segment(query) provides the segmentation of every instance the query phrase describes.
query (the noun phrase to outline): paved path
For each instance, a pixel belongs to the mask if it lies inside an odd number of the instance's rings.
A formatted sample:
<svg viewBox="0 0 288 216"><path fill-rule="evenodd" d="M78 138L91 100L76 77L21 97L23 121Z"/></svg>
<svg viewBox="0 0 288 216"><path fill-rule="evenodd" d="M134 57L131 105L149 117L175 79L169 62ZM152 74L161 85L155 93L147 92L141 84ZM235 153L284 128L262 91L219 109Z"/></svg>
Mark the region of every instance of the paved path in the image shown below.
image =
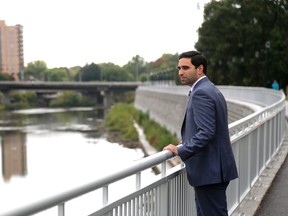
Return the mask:
<svg viewBox="0 0 288 216"><path fill-rule="evenodd" d="M287 157L281 168L277 174L271 186L264 197L264 198L260 204L259 208L255 215L256 216L288 216L288 161Z"/></svg>

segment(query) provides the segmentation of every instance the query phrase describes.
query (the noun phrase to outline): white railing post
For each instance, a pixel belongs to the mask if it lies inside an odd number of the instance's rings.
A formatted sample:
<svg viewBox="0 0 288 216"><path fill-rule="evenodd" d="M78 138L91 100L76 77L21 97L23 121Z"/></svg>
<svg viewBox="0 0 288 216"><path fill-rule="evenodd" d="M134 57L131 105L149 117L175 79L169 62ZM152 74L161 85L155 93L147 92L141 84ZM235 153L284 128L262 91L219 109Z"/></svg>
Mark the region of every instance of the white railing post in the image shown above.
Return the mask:
<svg viewBox="0 0 288 216"><path fill-rule="evenodd" d="M102 203L103 207L107 205L108 203L108 193L109 189L108 191L108 185L107 185L103 187L102 198L103 202L102 200L103 205Z"/></svg>
<svg viewBox="0 0 288 216"><path fill-rule="evenodd" d="M65 216L65 203L62 203L58 205L58 216Z"/></svg>
<svg viewBox="0 0 288 216"><path fill-rule="evenodd" d="M136 175L136 190L140 189L141 187L141 172L137 172Z"/></svg>
<svg viewBox="0 0 288 216"><path fill-rule="evenodd" d="M161 173L162 177L166 176L166 162L167 161L161 163Z"/></svg>

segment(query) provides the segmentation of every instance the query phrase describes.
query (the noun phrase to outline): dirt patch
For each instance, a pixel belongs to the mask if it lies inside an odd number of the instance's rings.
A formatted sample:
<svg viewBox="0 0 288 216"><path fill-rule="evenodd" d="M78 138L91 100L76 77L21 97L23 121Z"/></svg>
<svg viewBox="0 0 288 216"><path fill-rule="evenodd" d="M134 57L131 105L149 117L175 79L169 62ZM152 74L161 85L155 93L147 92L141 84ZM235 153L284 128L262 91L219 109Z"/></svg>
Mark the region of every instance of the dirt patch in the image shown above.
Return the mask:
<svg viewBox="0 0 288 216"><path fill-rule="evenodd" d="M126 139L124 139L120 137L120 133L118 132L116 132L106 131L106 139L110 142L115 142L119 144L124 146L124 147L132 149L137 148L142 148L142 146L139 141L134 141Z"/></svg>

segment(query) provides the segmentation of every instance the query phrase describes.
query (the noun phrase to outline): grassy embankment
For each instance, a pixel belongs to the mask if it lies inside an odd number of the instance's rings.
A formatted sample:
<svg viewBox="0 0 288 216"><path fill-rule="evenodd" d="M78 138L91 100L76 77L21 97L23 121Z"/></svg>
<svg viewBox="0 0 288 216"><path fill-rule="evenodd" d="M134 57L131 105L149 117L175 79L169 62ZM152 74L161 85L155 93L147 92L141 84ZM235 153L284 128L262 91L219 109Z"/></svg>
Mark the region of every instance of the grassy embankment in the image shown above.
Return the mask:
<svg viewBox="0 0 288 216"><path fill-rule="evenodd" d="M178 143L178 140L175 134L171 134L167 129L162 127L157 123L149 118L149 113L144 113L134 108L133 104L119 103L113 106L109 112L105 120L105 125L111 133L115 132L118 133L120 139L125 141L130 141L139 142L138 133L134 126L133 121L134 120L143 128L146 138L153 147L160 151L164 148L163 147L170 143Z"/></svg>

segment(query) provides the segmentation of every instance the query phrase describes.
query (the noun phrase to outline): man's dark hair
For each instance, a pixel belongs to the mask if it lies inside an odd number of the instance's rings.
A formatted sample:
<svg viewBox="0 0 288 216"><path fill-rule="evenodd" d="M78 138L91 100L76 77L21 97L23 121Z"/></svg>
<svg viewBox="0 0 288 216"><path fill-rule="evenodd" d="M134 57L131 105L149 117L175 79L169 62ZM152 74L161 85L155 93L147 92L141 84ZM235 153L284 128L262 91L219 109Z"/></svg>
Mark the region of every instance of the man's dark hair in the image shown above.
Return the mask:
<svg viewBox="0 0 288 216"><path fill-rule="evenodd" d="M178 59L185 58L189 58L191 59L191 63L196 67L194 68L198 68L201 65L203 65L203 70L204 74L206 74L207 68L207 62L206 57L199 52L197 51L187 51L189 52L184 52L180 54Z"/></svg>

